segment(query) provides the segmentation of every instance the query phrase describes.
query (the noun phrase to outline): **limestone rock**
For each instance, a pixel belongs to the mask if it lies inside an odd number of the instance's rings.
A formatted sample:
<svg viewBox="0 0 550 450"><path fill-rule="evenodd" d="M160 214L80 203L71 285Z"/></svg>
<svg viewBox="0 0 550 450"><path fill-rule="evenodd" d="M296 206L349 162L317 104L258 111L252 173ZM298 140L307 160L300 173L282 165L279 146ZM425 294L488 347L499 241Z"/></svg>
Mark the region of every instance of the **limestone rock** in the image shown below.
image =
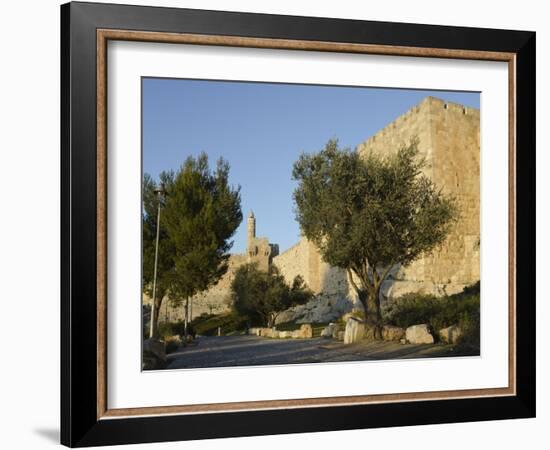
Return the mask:
<svg viewBox="0 0 550 450"><path fill-rule="evenodd" d="M335 320L342 316L346 312L351 310L355 305L353 300L347 297L346 293L332 293L330 294L321 294L316 296L306 304L302 305L298 305L282 312L277 319L277 324L293 321L297 323L317 323L330 322Z"/></svg>
<svg viewBox="0 0 550 450"><path fill-rule="evenodd" d="M313 329L311 325L312 324L302 324L299 331L300 331L300 337L304 339L308 339L313 338Z"/></svg>
<svg viewBox="0 0 550 450"><path fill-rule="evenodd" d="M420 324L411 326L406 329L406 338L407 342L414 344L434 344L434 338L430 332L429 326L426 324Z"/></svg>
<svg viewBox="0 0 550 450"><path fill-rule="evenodd" d="M282 339L288 338L292 338L292 332L290 331L279 331L279 335L278 337Z"/></svg>
<svg viewBox="0 0 550 450"><path fill-rule="evenodd" d="M327 338L331 338L336 330L336 324L334 323L329 323L329 325L323 329L321 333L321 337Z"/></svg>
<svg viewBox="0 0 550 450"><path fill-rule="evenodd" d="M439 336L442 342L451 344L455 344L462 335L462 330L456 325L452 325L452 326L439 330Z"/></svg>
<svg viewBox="0 0 550 450"><path fill-rule="evenodd" d="M396 326L386 325L385 325L382 330L382 336L383 340L388 341L398 341L402 339L405 335L405 330L402 328Z"/></svg>
<svg viewBox="0 0 550 450"><path fill-rule="evenodd" d="M346 323L348 319L352 317L358 319L363 316L363 314L362 305L360 308L355 308L343 315L341 318Z"/></svg>
<svg viewBox="0 0 550 450"><path fill-rule="evenodd" d="M272 336L273 330L272 328L264 327L265 328L261 328L260 331L259 336L263 337L267 337L271 338Z"/></svg>
<svg viewBox="0 0 550 450"><path fill-rule="evenodd" d="M358 319L351 317L347 319L344 335L344 344L351 344L357 342L363 338L365 333L365 327L364 322Z"/></svg>
<svg viewBox="0 0 550 450"><path fill-rule="evenodd" d="M344 339L345 331L343 330L341 330L337 332L336 340L337 339L339 341L343 341Z"/></svg>

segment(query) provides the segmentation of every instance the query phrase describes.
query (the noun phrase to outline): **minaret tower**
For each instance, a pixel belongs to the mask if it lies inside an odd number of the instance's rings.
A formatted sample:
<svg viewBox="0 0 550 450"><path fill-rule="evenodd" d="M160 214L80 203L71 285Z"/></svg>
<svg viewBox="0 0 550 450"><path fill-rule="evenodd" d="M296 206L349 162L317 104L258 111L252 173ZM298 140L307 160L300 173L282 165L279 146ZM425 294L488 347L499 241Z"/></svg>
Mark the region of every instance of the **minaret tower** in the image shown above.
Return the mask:
<svg viewBox="0 0 550 450"><path fill-rule="evenodd" d="M247 223L247 242L249 248L252 244L252 243L256 236L256 222L254 214L252 210L251 210L248 216Z"/></svg>

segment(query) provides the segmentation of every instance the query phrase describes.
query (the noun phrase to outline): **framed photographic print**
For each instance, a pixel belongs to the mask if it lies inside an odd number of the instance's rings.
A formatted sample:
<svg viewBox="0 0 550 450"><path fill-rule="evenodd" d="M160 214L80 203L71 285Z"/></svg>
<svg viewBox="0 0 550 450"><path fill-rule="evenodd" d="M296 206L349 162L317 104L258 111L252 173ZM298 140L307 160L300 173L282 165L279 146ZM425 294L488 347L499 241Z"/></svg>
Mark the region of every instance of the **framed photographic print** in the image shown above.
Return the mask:
<svg viewBox="0 0 550 450"><path fill-rule="evenodd" d="M531 32L70 2L61 7L62 100L62 318L62 444L84 446L533 417L535 413L535 33Z"/></svg>

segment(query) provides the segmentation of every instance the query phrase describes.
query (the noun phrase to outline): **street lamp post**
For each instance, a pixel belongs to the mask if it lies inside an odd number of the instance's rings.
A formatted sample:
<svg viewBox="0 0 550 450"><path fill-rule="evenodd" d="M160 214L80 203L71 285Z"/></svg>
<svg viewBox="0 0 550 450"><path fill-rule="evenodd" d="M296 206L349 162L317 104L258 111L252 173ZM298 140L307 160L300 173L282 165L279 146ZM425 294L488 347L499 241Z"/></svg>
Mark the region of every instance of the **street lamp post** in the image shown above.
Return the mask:
<svg viewBox="0 0 550 450"><path fill-rule="evenodd" d="M158 261L159 238L160 224L160 217L162 200L163 200L166 193L164 184L162 182L159 187L154 191L158 198L158 207L157 220L156 235L155 256L154 263L153 286L152 298L151 313L150 334L150 338L153 338L155 333L155 310L156 288L157 271Z"/></svg>

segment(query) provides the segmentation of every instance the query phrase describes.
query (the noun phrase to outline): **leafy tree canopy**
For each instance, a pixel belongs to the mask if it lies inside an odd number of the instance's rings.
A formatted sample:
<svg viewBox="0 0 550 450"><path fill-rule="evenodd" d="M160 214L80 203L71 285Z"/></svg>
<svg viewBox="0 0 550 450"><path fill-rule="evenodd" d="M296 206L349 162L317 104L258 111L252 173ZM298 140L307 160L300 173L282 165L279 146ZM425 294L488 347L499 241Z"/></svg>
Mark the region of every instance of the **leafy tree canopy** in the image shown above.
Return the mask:
<svg viewBox="0 0 550 450"><path fill-rule="evenodd" d="M233 244L231 238L242 220L240 188L233 188L229 183L229 164L223 159L218 160L215 170L210 171L207 154L202 153L197 158L189 157L177 172L162 172L159 180L164 184L167 194L161 207L158 268L157 275L157 294L169 293L171 300L177 303L207 289L218 281L226 271L228 266L229 251ZM159 198L154 192L155 186L150 176L145 175L143 182L143 246L144 264L143 271L144 285L149 287L152 282L153 274L158 202ZM157 295L159 309L162 297Z"/></svg>
<svg viewBox="0 0 550 450"><path fill-rule="evenodd" d="M256 264L246 264L238 268L231 285L233 307L237 313L247 316L252 322L269 326L274 326L279 313L293 306L306 303L313 295L306 285L301 276L296 276L290 286L274 265L269 272L260 271Z"/></svg>
<svg viewBox="0 0 550 450"><path fill-rule="evenodd" d="M392 268L398 264L406 266L423 254L428 253L444 241L458 215L455 200L442 192L422 171L426 161L418 156L418 140L414 140L408 145L387 156L380 156L372 152L361 156L355 151L340 149L336 140L330 140L322 151L315 154L303 154L294 165L293 176L299 183L294 193L297 219L305 236L317 245L325 261L332 265L346 269L350 280L365 308L367 320L378 327L381 319L379 294L380 286Z"/></svg>

